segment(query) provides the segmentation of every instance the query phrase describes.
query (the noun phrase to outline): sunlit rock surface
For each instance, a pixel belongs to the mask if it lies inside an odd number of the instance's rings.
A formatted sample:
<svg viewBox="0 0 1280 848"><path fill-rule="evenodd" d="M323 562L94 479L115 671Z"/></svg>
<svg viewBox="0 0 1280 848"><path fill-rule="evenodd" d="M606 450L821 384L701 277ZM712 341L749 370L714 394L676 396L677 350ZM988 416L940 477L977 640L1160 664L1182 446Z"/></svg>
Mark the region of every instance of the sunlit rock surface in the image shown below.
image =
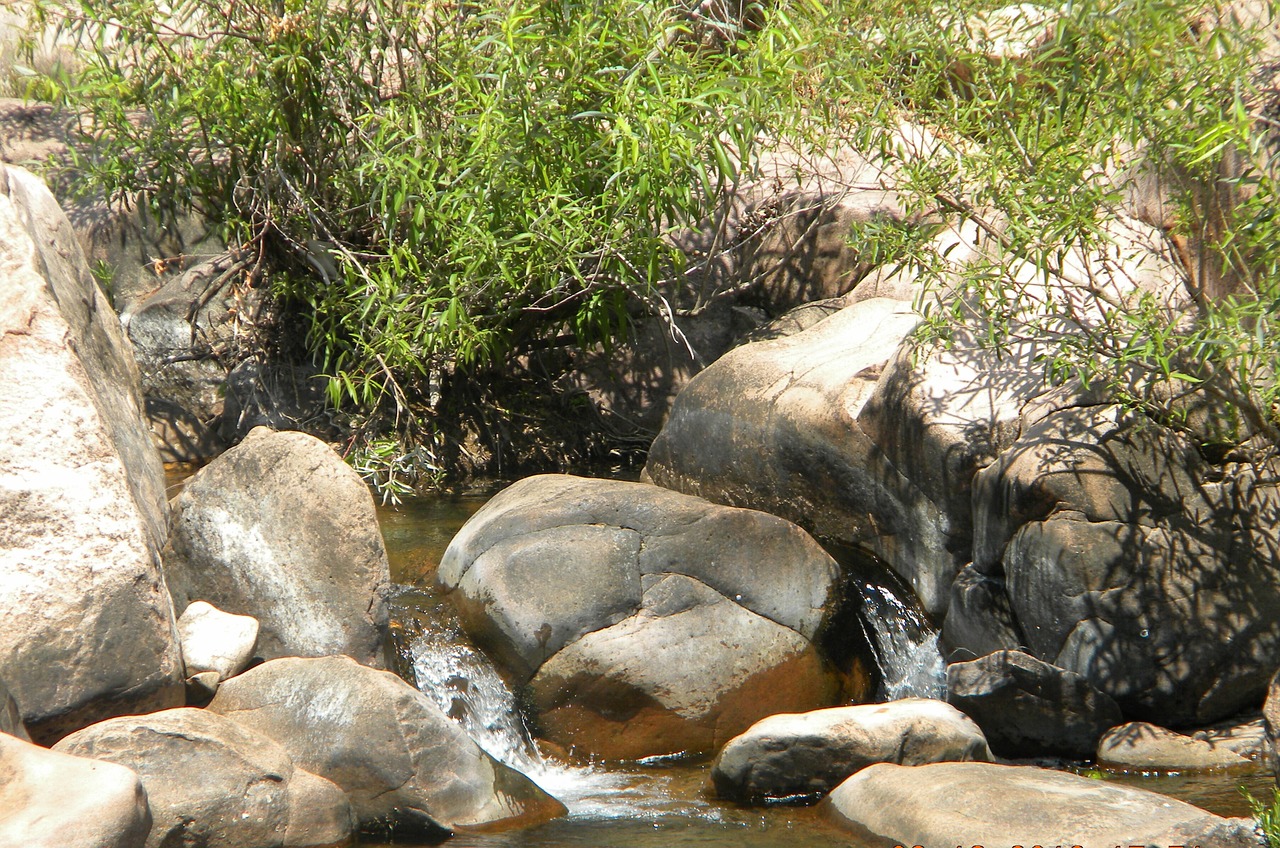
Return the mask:
<svg viewBox="0 0 1280 848"><path fill-rule="evenodd" d="M142 417L137 368L114 313L94 282L67 219L41 181L19 168L0 167L0 396L0 610L0 676L19 705L31 736L48 741L110 715L176 706L181 702L181 667L172 606L159 565L167 519L162 468Z"/></svg>
<svg viewBox="0 0 1280 848"><path fill-rule="evenodd" d="M583 756L628 759L685 752L709 753L766 714L816 709L836 702L842 680L819 645L834 626L841 606L837 565L807 534L787 521L758 512L728 508L645 484L549 475L525 479L496 496L454 537L437 574L459 611L466 629L529 694L542 736Z"/></svg>

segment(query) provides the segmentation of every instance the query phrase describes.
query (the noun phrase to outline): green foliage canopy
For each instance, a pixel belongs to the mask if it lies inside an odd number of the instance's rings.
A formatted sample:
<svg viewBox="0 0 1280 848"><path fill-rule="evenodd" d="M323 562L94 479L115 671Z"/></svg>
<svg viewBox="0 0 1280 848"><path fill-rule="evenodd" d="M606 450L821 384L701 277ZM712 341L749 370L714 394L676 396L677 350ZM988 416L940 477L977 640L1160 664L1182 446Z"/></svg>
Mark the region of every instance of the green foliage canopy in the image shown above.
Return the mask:
<svg viewBox="0 0 1280 848"><path fill-rule="evenodd" d="M1183 395L1204 395L1233 419L1202 439L1230 442L1260 431L1276 441L1280 232L1276 209L1275 93L1258 89L1259 32L1200 0L1077 0L1022 16L1023 31L1037 42L1020 56L1006 56L984 17L998 4L979 0L809 0L763 4L717 27L706 17L732 3L704 3L695 10L635 0L506 0L484 5L402 0L183 0L165 7L148 0L45 2L37 8L60 15L88 51L71 98L86 108L96 153L84 165L95 183L119 198L140 194L161 208L194 207L221 221L257 263L274 267L282 294L303 307L311 348L332 378L334 400L370 409L391 398L403 409L444 370L494 363L550 344L610 342L637 310L674 318L663 292L688 269L665 235L714 214L765 139L806 139L823 149L845 144L883 162L915 218L907 227L864 226L852 235L865 254L912 269L948 293L923 307L936 340L976 323L986 344L998 349L1020 339L1043 342L1050 376L1107 385L1122 398L1176 424ZM1111 298L1103 281L1065 279L1067 257L1106 248L1106 222L1126 190L1116 176L1137 163L1165 177L1176 212L1165 226L1172 249L1182 250L1192 315L1145 296ZM975 224L998 248L951 277L929 234L940 221ZM937 140L923 157L894 144L907 120ZM702 45L707 25L721 35L719 50ZM1093 300L1092 321L1080 318L1080 293Z"/></svg>

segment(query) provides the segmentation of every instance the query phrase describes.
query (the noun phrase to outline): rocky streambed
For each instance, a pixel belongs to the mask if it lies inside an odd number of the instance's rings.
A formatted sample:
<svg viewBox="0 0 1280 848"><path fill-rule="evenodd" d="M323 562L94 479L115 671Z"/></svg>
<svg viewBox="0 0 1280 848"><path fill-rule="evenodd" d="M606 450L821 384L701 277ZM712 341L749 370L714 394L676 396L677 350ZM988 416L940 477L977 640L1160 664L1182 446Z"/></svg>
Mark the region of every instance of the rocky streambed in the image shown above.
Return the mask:
<svg viewBox="0 0 1280 848"><path fill-rule="evenodd" d="M171 444L142 381L185 360L180 348L150 346L141 309L124 326L93 279L71 224L39 178L4 165L0 182L0 847L334 846L369 840L486 845L725 844L781 844L1261 846L1261 835L1237 804L1205 809L1102 776L1119 772L1212 775L1211 786L1269 783L1280 711L1280 579L1275 456L1253 432L1227 453L1205 450L1217 411L1192 403L1176 428L1079 384L1047 385L1038 347L1012 336L999 355L980 342L983 326L939 344L915 333L923 290L907 270L890 265L839 275L831 287L782 275L777 292L818 289L834 297L770 325L711 363L677 393L639 482L544 474L514 482L475 510L410 577L394 576L370 491L322 440L236 420L225 449L168 499L157 445ZM912 227L888 188L894 174L852 150L836 150L800 167L780 151L744 191L741 215L785 200L842 225L790 234L787 249L846 259L849 222L887 218ZM1148 189L1140 169L1113 173L1120 202L1105 210L1110 243L1069 258L1096 271L1089 284L1115 298L1149 296L1175 311L1187 302L1180 269L1138 194ZM888 586L919 627L939 627L927 654L938 661L931 698L909 697L911 675L889 674L886 650L897 631L877 586ZM991 239L945 220L927 230L943 275L993 260ZM193 339L201 317L169 302L151 304L167 339ZM230 375L204 374L195 393L227 413ZM407 583L432 613L391 612ZM492 747L493 724L516 729L507 746ZM902 143L928 143L924 129L904 125ZM477 661L465 674L448 664L461 651ZM479 696L483 675L506 700Z"/></svg>

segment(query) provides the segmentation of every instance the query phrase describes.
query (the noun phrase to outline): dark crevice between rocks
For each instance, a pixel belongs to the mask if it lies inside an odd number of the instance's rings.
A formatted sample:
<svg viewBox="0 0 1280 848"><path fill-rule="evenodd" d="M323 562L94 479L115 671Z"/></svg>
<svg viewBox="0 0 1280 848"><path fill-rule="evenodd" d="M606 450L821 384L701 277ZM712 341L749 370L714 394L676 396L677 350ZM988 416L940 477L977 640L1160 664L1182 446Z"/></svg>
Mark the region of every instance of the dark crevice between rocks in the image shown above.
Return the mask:
<svg viewBox="0 0 1280 848"><path fill-rule="evenodd" d="M865 550L827 538L816 539L839 566L838 607L813 639L821 654L839 671L842 683L841 701L848 703L865 703L882 687L883 677L863 619L863 600L857 588L857 581L871 579L891 583L900 594L915 597L886 564Z"/></svg>

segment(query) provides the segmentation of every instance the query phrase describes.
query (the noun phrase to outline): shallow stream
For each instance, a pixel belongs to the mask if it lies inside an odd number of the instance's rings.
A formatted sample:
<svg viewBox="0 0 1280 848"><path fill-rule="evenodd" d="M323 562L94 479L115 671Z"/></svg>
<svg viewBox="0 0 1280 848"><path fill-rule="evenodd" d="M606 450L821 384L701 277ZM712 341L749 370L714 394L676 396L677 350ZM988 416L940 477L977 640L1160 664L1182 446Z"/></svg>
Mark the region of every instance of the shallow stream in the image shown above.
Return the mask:
<svg viewBox="0 0 1280 848"><path fill-rule="evenodd" d="M711 794L708 763L668 762L590 768L566 766L542 758L526 741L512 697L488 663L458 634L448 603L431 591L433 573L452 536L487 499L482 496L420 498L378 511L395 581L404 589L393 611L403 674L413 677L492 754L524 772L569 808L569 816L536 828L506 833L460 834L446 843L457 848L550 848L574 846L609 848L805 848L812 846L871 847L826 824L819 808L785 807L750 809L720 802ZM881 624L867 635L888 668L883 688L889 697L942 694L935 635L930 634L926 620L894 594L893 586L859 582L864 599L878 610L871 620ZM1248 815L1248 805L1238 789L1244 784L1258 797L1269 796L1272 779L1267 775L1116 775L1091 771L1086 764L1075 764L1075 770L1178 797L1222 815Z"/></svg>

